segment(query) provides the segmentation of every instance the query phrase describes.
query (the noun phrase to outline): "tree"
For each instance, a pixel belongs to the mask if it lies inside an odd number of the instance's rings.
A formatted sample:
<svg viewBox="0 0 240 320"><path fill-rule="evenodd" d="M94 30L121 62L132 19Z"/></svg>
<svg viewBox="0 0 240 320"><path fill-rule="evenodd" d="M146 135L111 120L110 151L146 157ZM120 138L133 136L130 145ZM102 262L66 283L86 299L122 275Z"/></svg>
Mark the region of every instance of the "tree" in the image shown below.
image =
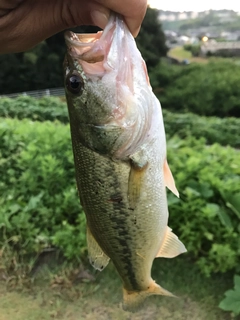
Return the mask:
<svg viewBox="0 0 240 320"><path fill-rule="evenodd" d="M158 17L159 15L159 10L148 7L140 32L136 40L139 49L148 67L148 68L152 68L156 66L159 62L161 57L165 57L168 50L165 43L165 36L160 22Z"/></svg>

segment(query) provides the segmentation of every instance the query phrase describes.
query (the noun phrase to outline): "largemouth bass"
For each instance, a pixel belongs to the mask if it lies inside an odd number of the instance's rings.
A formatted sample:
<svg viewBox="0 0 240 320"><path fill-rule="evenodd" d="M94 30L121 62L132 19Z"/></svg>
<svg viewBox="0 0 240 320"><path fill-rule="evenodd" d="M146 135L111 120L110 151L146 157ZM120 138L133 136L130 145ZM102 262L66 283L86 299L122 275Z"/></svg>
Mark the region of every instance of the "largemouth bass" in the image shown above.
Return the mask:
<svg viewBox="0 0 240 320"><path fill-rule="evenodd" d="M155 294L172 296L172 294L158 285L151 277L152 264L155 257L172 258L186 251L185 247L168 226L168 210L166 192L166 186L178 196L173 177L166 160L166 141L161 106L151 89L145 63L128 28L120 16L112 14L105 29L95 34L76 34L67 31L65 38L68 49L64 63L66 96L68 105L77 184L81 203L87 218L87 238L89 259L94 268L102 271L111 259L123 283L123 309L128 310L135 310L147 296Z"/></svg>

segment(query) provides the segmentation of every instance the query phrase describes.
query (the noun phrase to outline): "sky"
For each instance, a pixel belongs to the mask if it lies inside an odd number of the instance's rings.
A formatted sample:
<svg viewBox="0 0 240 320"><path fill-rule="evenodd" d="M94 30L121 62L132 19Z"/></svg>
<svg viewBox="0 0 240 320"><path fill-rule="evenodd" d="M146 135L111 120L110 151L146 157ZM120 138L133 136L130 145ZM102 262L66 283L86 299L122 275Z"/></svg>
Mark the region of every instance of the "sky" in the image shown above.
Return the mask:
<svg viewBox="0 0 240 320"><path fill-rule="evenodd" d="M169 0L165 1L157 0L147 0L151 7L152 7L164 10L175 11L203 11L211 9L215 10L226 9L233 10L239 12L240 12L240 0L229 0L225 1L219 0L184 0L178 1L180 0Z"/></svg>

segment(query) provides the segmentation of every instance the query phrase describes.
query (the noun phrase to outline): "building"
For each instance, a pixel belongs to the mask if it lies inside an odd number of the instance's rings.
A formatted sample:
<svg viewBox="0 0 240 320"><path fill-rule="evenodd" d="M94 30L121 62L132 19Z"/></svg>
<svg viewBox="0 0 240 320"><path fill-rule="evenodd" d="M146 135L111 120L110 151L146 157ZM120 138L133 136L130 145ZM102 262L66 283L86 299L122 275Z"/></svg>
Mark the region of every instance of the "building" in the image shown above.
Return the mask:
<svg viewBox="0 0 240 320"><path fill-rule="evenodd" d="M211 41L203 42L201 45L200 51L200 55L205 57L208 56L215 55L213 56L231 57L236 56L240 56L240 41L230 42L217 42L214 40L209 40Z"/></svg>

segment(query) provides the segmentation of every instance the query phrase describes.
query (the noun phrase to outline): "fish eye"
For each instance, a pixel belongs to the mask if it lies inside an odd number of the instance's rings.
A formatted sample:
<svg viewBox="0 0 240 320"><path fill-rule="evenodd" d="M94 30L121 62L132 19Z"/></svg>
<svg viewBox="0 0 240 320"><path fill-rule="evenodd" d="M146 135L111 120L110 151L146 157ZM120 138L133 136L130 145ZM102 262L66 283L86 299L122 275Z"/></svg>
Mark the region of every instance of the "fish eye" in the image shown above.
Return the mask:
<svg viewBox="0 0 240 320"><path fill-rule="evenodd" d="M74 94L79 94L82 90L84 85L82 77L77 73L75 74L73 73L68 76L66 80L66 86L69 91Z"/></svg>

